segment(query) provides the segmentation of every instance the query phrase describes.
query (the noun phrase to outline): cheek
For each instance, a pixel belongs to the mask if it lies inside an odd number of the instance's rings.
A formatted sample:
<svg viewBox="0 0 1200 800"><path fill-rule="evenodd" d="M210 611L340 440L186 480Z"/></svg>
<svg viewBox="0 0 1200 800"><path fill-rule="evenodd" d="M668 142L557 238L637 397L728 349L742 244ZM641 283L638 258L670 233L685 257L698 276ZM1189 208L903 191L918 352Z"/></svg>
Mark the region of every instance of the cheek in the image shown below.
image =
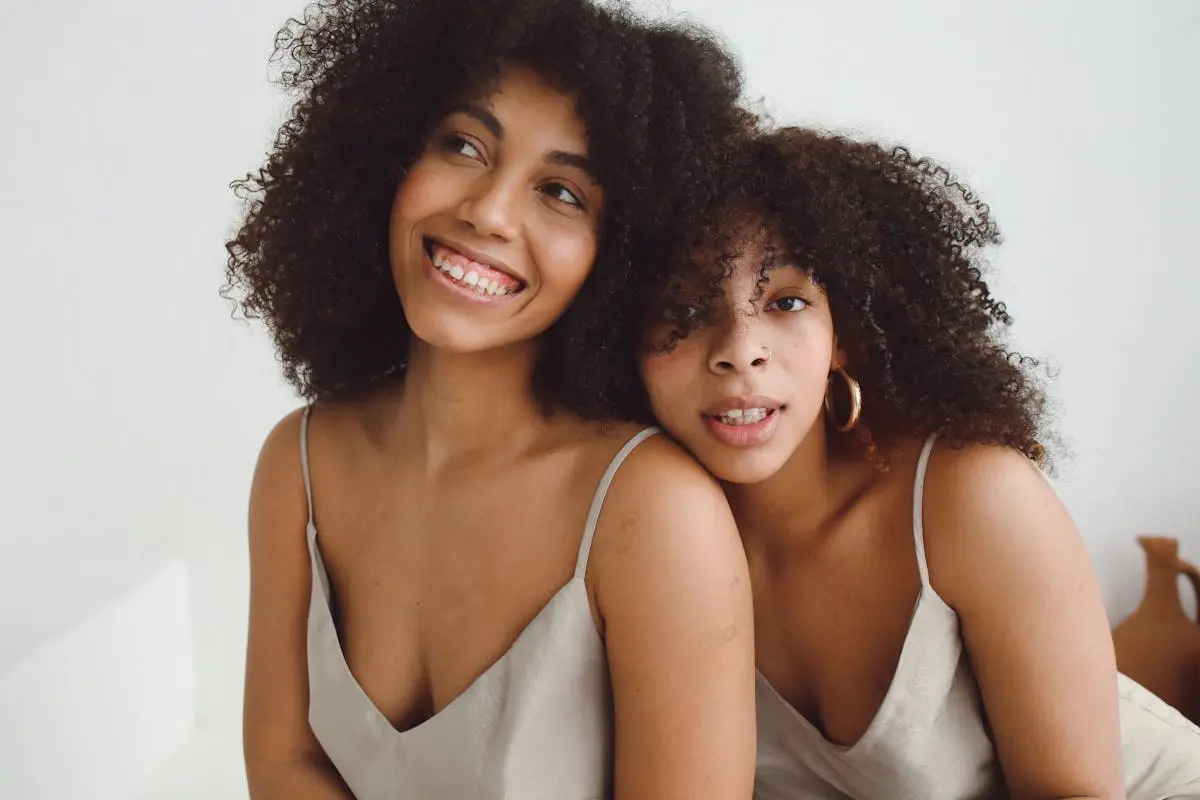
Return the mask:
<svg viewBox="0 0 1200 800"><path fill-rule="evenodd" d="M445 174L429 158L421 158L412 166L397 188L393 202L392 215L393 224L400 221L415 222L427 216L437 207L444 204L445 200L444 196L452 191L450 176Z"/></svg>
<svg viewBox="0 0 1200 800"><path fill-rule="evenodd" d="M685 340L669 352L645 354L640 361L640 373L656 416L667 419L682 412L688 403L688 393L702 365L699 361L699 351Z"/></svg>
<svg viewBox="0 0 1200 800"><path fill-rule="evenodd" d="M778 353L778 359L786 374L793 393L793 402L799 402L805 406L818 407L823 400L829 372L831 368L832 337L821 332L814 336L793 336L780 339L777 347L772 345L773 352Z"/></svg>
<svg viewBox="0 0 1200 800"><path fill-rule="evenodd" d="M571 221L565 224L542 224L530 237L530 252L537 266L543 289L548 289L557 294L561 293L572 299L589 275L594 266L597 249L597 236L594 230L582 222Z"/></svg>

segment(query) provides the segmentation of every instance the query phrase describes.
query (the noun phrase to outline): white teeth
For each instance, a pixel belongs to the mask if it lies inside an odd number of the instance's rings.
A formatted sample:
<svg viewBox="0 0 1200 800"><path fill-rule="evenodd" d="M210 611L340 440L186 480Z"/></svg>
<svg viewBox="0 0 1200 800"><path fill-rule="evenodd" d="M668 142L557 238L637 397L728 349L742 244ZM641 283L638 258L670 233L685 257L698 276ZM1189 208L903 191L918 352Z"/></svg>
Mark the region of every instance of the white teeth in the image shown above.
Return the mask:
<svg viewBox="0 0 1200 800"><path fill-rule="evenodd" d="M467 272L460 267L444 260L441 264L434 263L441 271L453 279L480 294L488 294L494 296L503 296L514 293L511 290L502 287L496 282L486 278L480 278L477 272L473 271Z"/></svg>
<svg viewBox="0 0 1200 800"><path fill-rule="evenodd" d="M474 269L468 270L454 263L447 257L438 252L432 252L431 261L435 267L451 278L480 294L486 294L494 296L504 296L514 293L514 290L502 287L498 281L483 277Z"/></svg>
<svg viewBox="0 0 1200 800"><path fill-rule="evenodd" d="M717 419L725 424L734 425L748 425L760 422L768 416L769 412L767 408L751 408L747 409L732 409L722 414L717 415Z"/></svg>

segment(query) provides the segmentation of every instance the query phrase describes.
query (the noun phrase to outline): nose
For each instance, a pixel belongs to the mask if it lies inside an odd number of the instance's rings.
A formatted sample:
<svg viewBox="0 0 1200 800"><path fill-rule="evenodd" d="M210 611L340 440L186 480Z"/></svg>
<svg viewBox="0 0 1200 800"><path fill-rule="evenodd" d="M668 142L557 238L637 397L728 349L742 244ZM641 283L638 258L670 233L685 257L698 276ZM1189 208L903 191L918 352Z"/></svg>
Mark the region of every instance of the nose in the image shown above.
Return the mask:
<svg viewBox="0 0 1200 800"><path fill-rule="evenodd" d="M481 236L507 242L515 239L519 235L520 193L514 181L506 181L502 175L494 171L476 180L458 208L458 217Z"/></svg>
<svg viewBox="0 0 1200 800"><path fill-rule="evenodd" d="M765 367L771 359L771 350L755 333L755 326L752 320L742 317L731 324L715 343L710 354L709 363L710 370L717 374L740 373Z"/></svg>

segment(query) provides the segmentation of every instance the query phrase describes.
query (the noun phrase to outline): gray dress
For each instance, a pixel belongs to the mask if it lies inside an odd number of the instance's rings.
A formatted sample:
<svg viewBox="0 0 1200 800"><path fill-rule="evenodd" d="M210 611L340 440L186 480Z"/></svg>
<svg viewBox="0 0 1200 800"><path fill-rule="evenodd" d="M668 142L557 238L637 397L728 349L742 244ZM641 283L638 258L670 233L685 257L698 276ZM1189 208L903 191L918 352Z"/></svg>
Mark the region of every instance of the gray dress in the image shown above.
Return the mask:
<svg viewBox="0 0 1200 800"><path fill-rule="evenodd" d="M978 687L964 650L957 616L930 584L923 537L922 506L925 475L934 440L931 436L921 452L914 489L914 536L922 587L893 680L878 711L862 738L848 748L830 743L759 674L757 686L758 753L755 796L759 800L858 798L902 800L999 800L1008 796L985 721ZM1165 800L1169 798L1200 798L1200 730L1168 705L1124 675L1118 677L1120 721L1126 789L1129 800Z"/></svg>
<svg viewBox="0 0 1200 800"><path fill-rule="evenodd" d="M306 412L302 422L302 466L309 503L308 543L313 575L308 623L309 721L316 738L358 800L485 800L504 798L527 800L589 800L611 796L613 731L609 675L604 645L596 631L584 579L591 545L604 497L618 468L634 447L657 431L650 427L633 436L612 459L595 493L581 541L575 573L521 633L509 650L445 708L413 729L397 731L361 689L345 660L331 612L329 581L317 542L308 465Z"/></svg>

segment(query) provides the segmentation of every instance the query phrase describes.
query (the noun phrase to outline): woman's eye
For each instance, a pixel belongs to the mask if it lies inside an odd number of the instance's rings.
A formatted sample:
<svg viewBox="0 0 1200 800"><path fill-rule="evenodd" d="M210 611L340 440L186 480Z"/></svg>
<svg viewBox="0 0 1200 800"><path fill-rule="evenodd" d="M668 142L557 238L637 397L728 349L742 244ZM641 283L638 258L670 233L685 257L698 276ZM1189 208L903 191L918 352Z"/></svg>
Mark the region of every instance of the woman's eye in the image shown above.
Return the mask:
<svg viewBox="0 0 1200 800"><path fill-rule="evenodd" d="M554 182L544 185L542 191L555 200L575 207L582 208L583 204L579 199L571 190L561 183Z"/></svg>
<svg viewBox="0 0 1200 800"><path fill-rule="evenodd" d="M778 299L769 304L768 309L775 309L780 311L789 312L801 311L808 307L809 303L801 297L795 296L785 296Z"/></svg>
<svg viewBox="0 0 1200 800"><path fill-rule="evenodd" d="M478 148L471 142L467 139L457 134L449 134L443 140L443 149L448 152L478 160L482 159L482 154Z"/></svg>

